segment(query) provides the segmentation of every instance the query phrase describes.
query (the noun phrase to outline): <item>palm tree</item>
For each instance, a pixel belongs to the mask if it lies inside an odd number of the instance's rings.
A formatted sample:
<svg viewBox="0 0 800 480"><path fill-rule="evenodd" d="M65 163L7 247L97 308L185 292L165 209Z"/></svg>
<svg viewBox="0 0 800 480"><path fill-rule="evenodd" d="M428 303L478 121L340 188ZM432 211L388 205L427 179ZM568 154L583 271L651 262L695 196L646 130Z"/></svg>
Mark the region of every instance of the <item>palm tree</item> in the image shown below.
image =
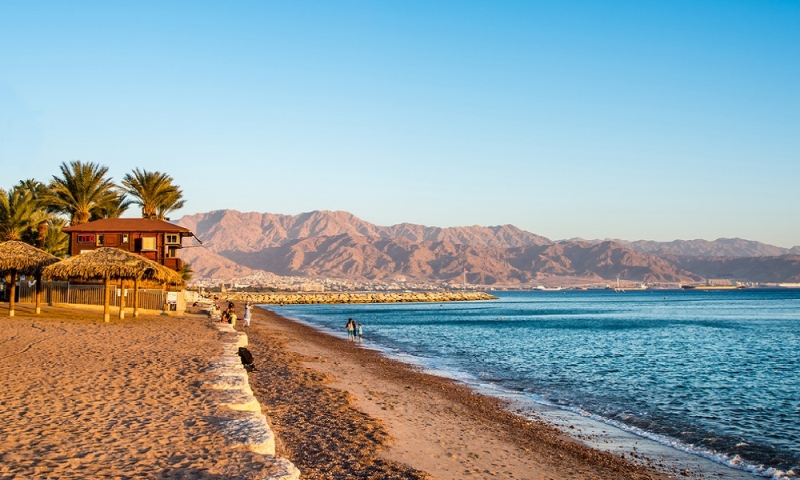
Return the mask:
<svg viewBox="0 0 800 480"><path fill-rule="evenodd" d="M70 216L70 221L72 225L87 223L93 215L101 215L104 210L108 210L119 198L111 179L106 177L109 168L92 162L86 163L77 160L69 163L62 163L60 167L61 171L61 177L54 176L49 185L49 193L46 198L47 204L60 212Z"/></svg>
<svg viewBox="0 0 800 480"><path fill-rule="evenodd" d="M142 218L153 218L164 219L167 213L183 207L182 192L178 186L172 184L173 180L169 175L155 171L151 172L135 168L131 174L126 174L121 183L128 193L135 198L134 203L142 207Z"/></svg>
<svg viewBox="0 0 800 480"><path fill-rule="evenodd" d="M166 219L166 216L169 212L177 210L184 206L185 202L182 198L182 191L176 187L172 190L164 195L163 199L157 210L157 218L162 220Z"/></svg>
<svg viewBox="0 0 800 480"><path fill-rule="evenodd" d="M118 218L127 210L130 205L134 203L133 201L127 198L127 194L122 190L115 190L115 198L105 206L92 213L91 221L103 218Z"/></svg>
<svg viewBox="0 0 800 480"><path fill-rule="evenodd" d="M181 276L184 282L184 283L188 283L191 279L194 272L190 263L186 262L187 263L183 263L181 270L178 272Z"/></svg>
<svg viewBox="0 0 800 480"><path fill-rule="evenodd" d="M40 205L35 199L33 192L20 188L15 187L8 191L0 189L0 240L4 241L15 240L23 240L35 246L38 236L38 226L50 219L50 215Z"/></svg>
<svg viewBox="0 0 800 480"><path fill-rule="evenodd" d="M66 226L66 222L63 218L55 217L46 223L47 228L45 239L41 248L45 251L57 257L63 257L67 253L69 246L69 235L61 230Z"/></svg>
<svg viewBox="0 0 800 480"><path fill-rule="evenodd" d="M39 208L47 209L47 215L42 218L36 227L36 231L35 238L27 239L23 240L41 249L43 246L47 235L48 227L48 220L53 217L56 211L46 206L44 201L47 196L49 191L46 185L34 179L20 180L14 189L19 189L24 192L30 192Z"/></svg>
<svg viewBox="0 0 800 480"><path fill-rule="evenodd" d="M30 191L33 195L35 200L38 202L42 201L48 194L48 189L46 185L34 179L27 179L25 180L20 180L18 184L13 188L21 189L25 191Z"/></svg>

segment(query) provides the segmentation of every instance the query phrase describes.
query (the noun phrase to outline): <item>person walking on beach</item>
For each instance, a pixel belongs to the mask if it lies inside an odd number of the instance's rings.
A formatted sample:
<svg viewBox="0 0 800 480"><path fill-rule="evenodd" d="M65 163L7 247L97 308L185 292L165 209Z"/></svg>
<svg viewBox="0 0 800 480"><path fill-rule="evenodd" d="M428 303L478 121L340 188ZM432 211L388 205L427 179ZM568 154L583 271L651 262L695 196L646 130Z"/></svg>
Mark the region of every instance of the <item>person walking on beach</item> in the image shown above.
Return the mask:
<svg viewBox="0 0 800 480"><path fill-rule="evenodd" d="M348 333L348 340L353 341L355 341L355 327L356 329L355 321L351 318L349 318L346 327L346 329Z"/></svg>
<svg viewBox="0 0 800 480"><path fill-rule="evenodd" d="M249 301L245 303L244 309L243 322L244 320L243 326L247 328L250 324L251 314L251 306Z"/></svg>
<svg viewBox="0 0 800 480"><path fill-rule="evenodd" d="M357 326L357 332L358 342L361 343L363 342L363 328L361 323L358 323Z"/></svg>

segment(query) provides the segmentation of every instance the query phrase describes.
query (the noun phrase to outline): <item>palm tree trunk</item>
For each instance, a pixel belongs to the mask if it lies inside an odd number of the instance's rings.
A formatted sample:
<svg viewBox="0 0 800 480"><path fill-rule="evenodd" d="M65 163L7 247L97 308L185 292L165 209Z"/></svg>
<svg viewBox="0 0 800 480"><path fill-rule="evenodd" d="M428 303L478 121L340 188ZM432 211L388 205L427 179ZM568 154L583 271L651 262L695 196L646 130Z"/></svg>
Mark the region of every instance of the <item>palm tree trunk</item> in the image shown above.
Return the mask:
<svg viewBox="0 0 800 480"><path fill-rule="evenodd" d="M10 278L9 291L10 295L9 300L9 317L15 317L15 306L16 284L17 272L13 269L10 274Z"/></svg>
<svg viewBox="0 0 800 480"><path fill-rule="evenodd" d="M40 222L37 226L37 232L36 247L41 249L44 248L44 245L47 238L48 228L48 224L45 220L44 222Z"/></svg>
<svg viewBox="0 0 800 480"><path fill-rule="evenodd" d="M109 323L110 321L110 279L106 276L104 279L104 322Z"/></svg>

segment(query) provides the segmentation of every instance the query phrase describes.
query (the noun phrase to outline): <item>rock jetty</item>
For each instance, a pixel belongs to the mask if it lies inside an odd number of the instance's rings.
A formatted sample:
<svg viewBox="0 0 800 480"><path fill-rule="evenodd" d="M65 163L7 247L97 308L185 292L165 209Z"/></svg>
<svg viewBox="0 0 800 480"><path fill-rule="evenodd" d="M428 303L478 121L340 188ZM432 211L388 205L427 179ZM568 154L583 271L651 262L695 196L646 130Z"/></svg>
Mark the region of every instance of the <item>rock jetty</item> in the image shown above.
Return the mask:
<svg viewBox="0 0 800 480"><path fill-rule="evenodd" d="M389 303L412 302L444 302L490 300L498 298L494 296L483 292L449 292L384 292L377 293L355 292L301 293L255 293L235 292L221 295L222 300L235 301L248 301L261 304L336 304L359 303Z"/></svg>

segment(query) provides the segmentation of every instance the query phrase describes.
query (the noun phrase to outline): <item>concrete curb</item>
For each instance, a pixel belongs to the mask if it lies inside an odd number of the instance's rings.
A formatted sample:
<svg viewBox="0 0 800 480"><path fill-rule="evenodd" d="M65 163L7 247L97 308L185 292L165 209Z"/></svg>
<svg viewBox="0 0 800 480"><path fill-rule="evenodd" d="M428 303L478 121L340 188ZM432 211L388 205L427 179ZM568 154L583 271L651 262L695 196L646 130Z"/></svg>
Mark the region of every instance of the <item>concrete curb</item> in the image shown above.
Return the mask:
<svg viewBox="0 0 800 480"><path fill-rule="evenodd" d="M219 405L229 408L233 414L231 418L223 420L221 427L229 444L244 447L258 454L274 457L274 466L278 471L264 478L271 480L298 480L301 472L287 459L275 457L275 437L250 387L248 375L238 355L238 348L248 346L248 339L245 333L236 331L233 326L212 317L215 327L219 330L222 343L222 356L214 357L205 372L212 377L203 383L203 388L216 391L210 396Z"/></svg>

